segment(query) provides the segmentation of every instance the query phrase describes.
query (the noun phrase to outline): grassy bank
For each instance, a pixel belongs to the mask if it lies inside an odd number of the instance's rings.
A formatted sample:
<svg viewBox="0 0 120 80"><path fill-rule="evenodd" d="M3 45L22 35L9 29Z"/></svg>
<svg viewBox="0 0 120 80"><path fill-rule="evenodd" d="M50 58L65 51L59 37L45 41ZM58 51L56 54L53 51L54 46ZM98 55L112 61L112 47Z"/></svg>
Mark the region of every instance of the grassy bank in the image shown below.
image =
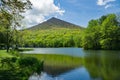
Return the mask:
<svg viewBox="0 0 120 80"><path fill-rule="evenodd" d="M18 51L10 50L8 54L6 51L7 50L0 50L0 80L28 80L28 78L32 75L30 74L36 73L40 74L42 70L43 66L42 62L34 57L29 57L25 56L27 57L20 56Z"/></svg>
<svg viewBox="0 0 120 80"><path fill-rule="evenodd" d="M11 57L13 56L5 51L7 50L0 50L0 57Z"/></svg>
<svg viewBox="0 0 120 80"><path fill-rule="evenodd" d="M69 56L63 55L49 54L25 54L22 56L30 56L35 57L40 60L43 60L44 62L44 71L50 74L55 75L59 74L66 71L76 68L80 66L81 66L82 62L82 58Z"/></svg>

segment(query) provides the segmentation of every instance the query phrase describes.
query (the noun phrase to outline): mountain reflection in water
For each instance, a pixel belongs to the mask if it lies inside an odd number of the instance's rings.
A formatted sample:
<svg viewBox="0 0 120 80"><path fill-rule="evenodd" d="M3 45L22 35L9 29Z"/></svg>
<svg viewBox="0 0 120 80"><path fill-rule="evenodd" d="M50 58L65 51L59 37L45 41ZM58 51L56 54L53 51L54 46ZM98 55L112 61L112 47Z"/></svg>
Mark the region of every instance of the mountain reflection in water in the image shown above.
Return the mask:
<svg viewBox="0 0 120 80"><path fill-rule="evenodd" d="M31 76L29 80L91 80L89 74L85 68L84 67L80 67L80 68L75 69L68 72L62 74L58 76L54 77L51 76L46 73L42 73L41 76L35 75Z"/></svg>

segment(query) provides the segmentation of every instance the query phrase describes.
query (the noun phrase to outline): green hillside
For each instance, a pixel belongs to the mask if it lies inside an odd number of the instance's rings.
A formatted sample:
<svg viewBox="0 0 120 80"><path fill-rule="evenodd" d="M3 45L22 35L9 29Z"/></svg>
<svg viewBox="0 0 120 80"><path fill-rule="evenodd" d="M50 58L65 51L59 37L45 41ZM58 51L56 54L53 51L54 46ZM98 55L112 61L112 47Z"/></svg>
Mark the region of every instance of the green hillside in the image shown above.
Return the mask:
<svg viewBox="0 0 120 80"><path fill-rule="evenodd" d="M22 42L23 46L28 47L81 47L81 35L83 34L81 34L84 28L81 27L65 21L58 19L53 17L53 18L50 19L45 22L42 23L27 29L23 31L24 33L23 37L22 39L24 40L21 40L23 43Z"/></svg>
<svg viewBox="0 0 120 80"><path fill-rule="evenodd" d="M50 29L46 30L29 30L25 31L22 39L24 40L19 39L23 42L24 45L22 46L29 47L81 47L81 42L82 30L80 29L59 29L51 30L53 29Z"/></svg>

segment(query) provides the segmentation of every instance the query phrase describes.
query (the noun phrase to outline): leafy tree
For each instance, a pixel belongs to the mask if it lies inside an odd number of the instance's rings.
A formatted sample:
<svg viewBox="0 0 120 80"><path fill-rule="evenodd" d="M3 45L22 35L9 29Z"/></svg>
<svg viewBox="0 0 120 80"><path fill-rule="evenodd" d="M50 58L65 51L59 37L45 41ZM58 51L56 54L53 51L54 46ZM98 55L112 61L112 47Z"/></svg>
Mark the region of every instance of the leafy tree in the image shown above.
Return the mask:
<svg viewBox="0 0 120 80"><path fill-rule="evenodd" d="M118 22L117 17L115 14L109 14L105 16L103 16L100 18L96 20L91 20L89 23L87 28L84 32L82 39L82 45L84 49L109 49L111 50L116 49L120 49L120 42L119 44L120 40L120 22Z"/></svg>
<svg viewBox="0 0 120 80"><path fill-rule="evenodd" d="M120 32L120 26L118 25L119 23L116 18L116 15L114 14L109 14L105 20L103 22L101 28L101 35L102 33L101 38L101 42L100 40L101 48L104 49L119 49L120 48L119 45L120 47L119 41L120 43L119 36L120 38L120 33L117 32Z"/></svg>
<svg viewBox="0 0 120 80"><path fill-rule="evenodd" d="M21 57L23 58L19 57L20 58L16 57L9 57L11 58L5 57L7 58L1 58L0 61L0 80L28 80L28 79L33 73L37 73L40 74L43 69L43 62L36 59L37 58L31 57Z"/></svg>
<svg viewBox="0 0 120 80"><path fill-rule="evenodd" d="M90 22L89 20L88 27L91 28L97 26L99 24L98 21L99 20L91 20Z"/></svg>
<svg viewBox="0 0 120 80"><path fill-rule="evenodd" d="M11 36L11 34L16 34L17 30L18 29L16 28L21 26L20 20L21 21L23 17L22 14L22 12L23 14L26 10L31 9L31 4L29 0L22 0L24 1L20 0L1 0L0 2L1 6L0 7L0 11L4 10L6 13L12 16L12 18L11 20L10 18L6 20L12 24L7 25L7 22L5 25L7 26L6 30L7 28L7 36L6 34L7 38L7 52L8 52L10 44L11 43L9 39L9 36ZM17 40L17 36L16 39L11 40L14 41L16 42ZM9 30L11 32L9 35ZM7 17L6 14L5 16Z"/></svg>
<svg viewBox="0 0 120 80"><path fill-rule="evenodd" d="M0 31L1 35L0 33L1 39L0 37L1 43L5 45L6 44L8 48L9 45L9 41L11 40L11 36L12 35L8 36L10 33L10 27L8 26L10 26L12 22L10 20L12 19L12 15L10 14L6 11L2 9L0 11ZM6 36L7 36L7 37L6 38Z"/></svg>
<svg viewBox="0 0 120 80"><path fill-rule="evenodd" d="M100 46L99 41L100 37L98 36L100 36L100 32L99 31L100 27L98 21L99 20L91 20L89 23L88 28L84 31L82 39L82 45L84 49L100 49Z"/></svg>

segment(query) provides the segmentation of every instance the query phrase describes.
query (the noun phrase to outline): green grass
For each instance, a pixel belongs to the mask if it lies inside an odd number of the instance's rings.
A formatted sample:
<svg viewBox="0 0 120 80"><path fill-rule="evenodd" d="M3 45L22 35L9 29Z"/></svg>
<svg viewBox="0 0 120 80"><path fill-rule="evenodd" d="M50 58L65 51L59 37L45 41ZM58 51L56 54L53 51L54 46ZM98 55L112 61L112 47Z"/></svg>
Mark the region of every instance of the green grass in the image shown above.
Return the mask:
<svg viewBox="0 0 120 80"><path fill-rule="evenodd" d="M54 75L56 75L69 70L79 67L82 65L82 58L69 56L64 55L50 54L23 54L23 56L26 56L35 57L40 60L43 60L44 62L44 70L48 73Z"/></svg>
<svg viewBox="0 0 120 80"><path fill-rule="evenodd" d="M11 57L13 56L5 51L7 50L0 50L0 57Z"/></svg>

